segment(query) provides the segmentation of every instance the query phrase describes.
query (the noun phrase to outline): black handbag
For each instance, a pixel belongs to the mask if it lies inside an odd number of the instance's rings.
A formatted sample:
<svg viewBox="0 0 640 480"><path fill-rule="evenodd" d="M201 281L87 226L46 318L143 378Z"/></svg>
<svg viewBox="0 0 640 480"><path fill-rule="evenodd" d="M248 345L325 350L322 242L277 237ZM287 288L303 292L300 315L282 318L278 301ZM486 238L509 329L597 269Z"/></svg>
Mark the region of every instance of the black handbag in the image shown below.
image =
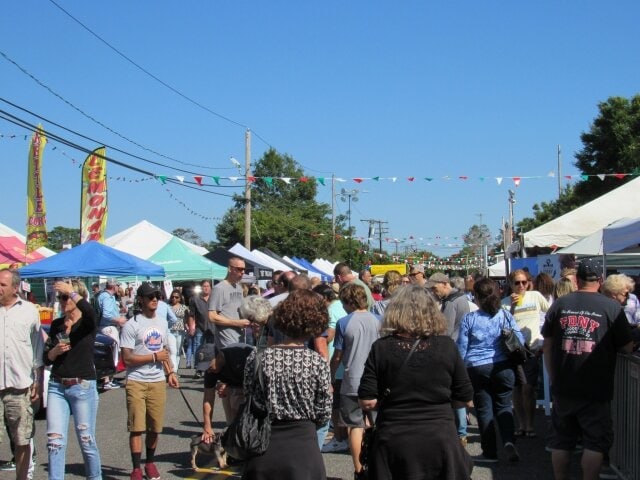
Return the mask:
<svg viewBox="0 0 640 480"><path fill-rule="evenodd" d="M515 365L523 365L529 357L530 353L526 346L522 344L514 330L503 324L501 335L502 344L510 362Z"/></svg>
<svg viewBox="0 0 640 480"><path fill-rule="evenodd" d="M373 449L377 439L378 431L376 424L378 419L374 422L370 412L367 412L366 415L372 425L364 430L359 460L362 466L362 471L358 473L358 479L367 480L370 460L373 458ZM410 351L404 360L394 378L394 383L385 389L377 405L379 418L382 411L384 400L388 397L391 392L391 387L397 380L399 374L404 368L420 342L422 338L418 338L413 345Z"/></svg>
<svg viewBox="0 0 640 480"><path fill-rule="evenodd" d="M221 440L223 447L228 454L235 459L242 460L262 455L267 451L269 445L271 430L268 401L259 399L255 393L255 389L247 396L237 415L224 433ZM254 374L254 388L256 380L260 383L262 392L265 392L263 378L259 363L259 352L256 352Z"/></svg>

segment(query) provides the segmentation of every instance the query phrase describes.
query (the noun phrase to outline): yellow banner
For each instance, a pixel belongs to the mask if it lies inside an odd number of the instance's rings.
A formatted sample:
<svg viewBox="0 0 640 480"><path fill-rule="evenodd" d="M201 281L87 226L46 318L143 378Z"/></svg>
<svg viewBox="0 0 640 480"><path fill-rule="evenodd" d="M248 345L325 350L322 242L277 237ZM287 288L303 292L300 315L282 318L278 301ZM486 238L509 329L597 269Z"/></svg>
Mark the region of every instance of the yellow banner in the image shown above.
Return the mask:
<svg viewBox="0 0 640 480"><path fill-rule="evenodd" d="M47 244L46 214L46 210L42 185L42 156L47 140L41 125L40 124L31 139L29 152L28 165L27 204L27 225L26 246L25 253L27 254Z"/></svg>
<svg viewBox="0 0 640 480"><path fill-rule="evenodd" d="M107 199L106 154L105 146L94 150L83 163L82 174L81 217L81 243L92 240L104 243L107 219Z"/></svg>
<svg viewBox="0 0 640 480"><path fill-rule="evenodd" d="M371 265L370 271L373 276L380 275L384 275L388 271L394 270L398 272L403 275L408 273L408 264L383 264L381 265Z"/></svg>

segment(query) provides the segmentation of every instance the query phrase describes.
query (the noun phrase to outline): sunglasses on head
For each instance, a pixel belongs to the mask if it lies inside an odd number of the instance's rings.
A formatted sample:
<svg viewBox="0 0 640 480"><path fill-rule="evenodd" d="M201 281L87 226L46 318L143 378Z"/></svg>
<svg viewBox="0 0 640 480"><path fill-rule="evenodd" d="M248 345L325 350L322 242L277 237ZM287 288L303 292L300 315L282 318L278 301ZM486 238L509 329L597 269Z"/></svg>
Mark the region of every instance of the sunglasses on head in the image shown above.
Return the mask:
<svg viewBox="0 0 640 480"><path fill-rule="evenodd" d="M159 300L161 297L159 293L154 293L152 294L146 295L143 297L150 301L153 300Z"/></svg>

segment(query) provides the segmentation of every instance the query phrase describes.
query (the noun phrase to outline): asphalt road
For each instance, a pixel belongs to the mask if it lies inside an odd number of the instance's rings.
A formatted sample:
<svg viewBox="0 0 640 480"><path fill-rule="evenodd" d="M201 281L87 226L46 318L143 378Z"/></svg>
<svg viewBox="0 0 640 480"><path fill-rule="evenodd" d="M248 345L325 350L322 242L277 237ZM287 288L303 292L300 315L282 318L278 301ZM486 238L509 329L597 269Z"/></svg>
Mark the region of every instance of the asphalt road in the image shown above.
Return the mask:
<svg viewBox="0 0 640 480"><path fill-rule="evenodd" d="M200 431L197 423L187 408L179 392L169 389L164 433L161 435L156 455L156 463L164 479L217 479L240 478L239 474L232 469L219 471L213 467L214 460L199 456L200 471L194 472L190 467L189 443L191 437ZM101 393L96 435L101 454L104 479L127 478L131 470L131 464L126 427L126 410L124 388ZM543 437L548 425L542 411L538 411L537 424L538 438L519 440L517 446L521 455L521 462L509 463L501 455L499 464L488 467L475 467L472 478L476 480L503 479L516 479L521 480L553 478L549 454L544 451ZM346 454L323 454L328 477L349 480L353 479L353 469L350 456ZM67 479L84 479L83 460L72 427L70 423L70 440L66 455L67 463ZM34 477L36 479L47 479L46 420L38 419L36 429L37 466ZM187 370L181 370L182 389L196 414L201 415L202 381L183 376ZM472 455L480 453L479 438L475 425L470 427L468 451ZM224 427L222 405L216 402L214 417L216 432ZM10 459L8 442L0 444L0 460ZM15 472L0 472L0 480L15 478ZM573 464L580 462L577 456Z"/></svg>

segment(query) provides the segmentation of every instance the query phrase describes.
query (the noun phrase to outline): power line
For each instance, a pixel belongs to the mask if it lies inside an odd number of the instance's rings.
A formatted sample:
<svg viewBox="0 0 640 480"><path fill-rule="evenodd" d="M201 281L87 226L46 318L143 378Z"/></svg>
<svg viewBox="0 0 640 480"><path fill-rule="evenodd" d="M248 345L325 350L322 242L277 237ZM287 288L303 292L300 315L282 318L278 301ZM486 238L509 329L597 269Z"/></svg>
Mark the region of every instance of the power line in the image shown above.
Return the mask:
<svg viewBox="0 0 640 480"><path fill-rule="evenodd" d="M54 5L93 36L121 57L147 75L165 87L189 102L207 112L219 118L237 126L243 127L245 130L250 128L248 126L232 119L213 110L188 96L164 81L143 67L123 53L100 36L66 10L53 0L48 0ZM254 132L255 136L264 142L268 147L271 144Z"/></svg>
<svg viewBox="0 0 640 480"><path fill-rule="evenodd" d="M30 131L35 131L38 127L5 111L0 109L0 117L8 122ZM205 187L197 186L197 183L188 181L181 182L176 179L168 177L164 180L171 183L207 193L226 197L233 198L233 195L225 194L206 189ZM52 132L48 131L46 133L47 138L87 154L93 153L93 151L64 138ZM136 172L149 176L157 177L158 175L154 173L123 162L107 156L103 156L97 155L106 161Z"/></svg>
<svg viewBox="0 0 640 480"><path fill-rule="evenodd" d="M119 137L144 150L159 156L176 162L184 165L210 169L226 169L228 168L212 167L189 163L161 153L147 147L133 140L113 129L91 115L87 113L59 94L11 58L4 52L0 50L0 55L26 75L46 90L76 111L93 122Z"/></svg>
<svg viewBox="0 0 640 480"><path fill-rule="evenodd" d="M19 110L35 117L42 121L50 124L62 129L79 137L97 144L103 145L112 150L142 161L148 163L172 170L193 175L201 175L201 173L182 169L157 162L123 150L87 136L81 133L66 127L54 121L40 115L30 110L13 103L10 101L0 97L0 101L5 103ZM6 114L10 115L7 111ZM13 117L17 119L19 117Z"/></svg>

